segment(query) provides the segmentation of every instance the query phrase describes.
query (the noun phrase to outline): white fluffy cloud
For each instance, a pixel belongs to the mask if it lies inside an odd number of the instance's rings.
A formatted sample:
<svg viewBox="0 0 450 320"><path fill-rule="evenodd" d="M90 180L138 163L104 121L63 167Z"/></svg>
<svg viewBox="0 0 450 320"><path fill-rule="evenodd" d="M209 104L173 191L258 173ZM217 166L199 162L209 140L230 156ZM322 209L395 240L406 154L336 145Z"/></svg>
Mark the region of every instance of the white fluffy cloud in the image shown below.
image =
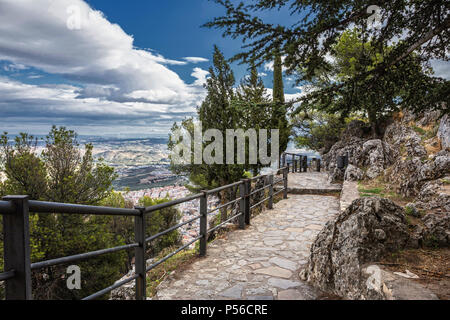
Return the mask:
<svg viewBox="0 0 450 320"><path fill-rule="evenodd" d="M0 79L0 104L3 114L14 113L7 105L25 108L37 108L33 111L46 113L49 117L58 115L99 114L105 113L111 116L115 114L149 116L160 113L194 112L196 106L204 95L203 89L199 87L199 83L206 75L199 70L193 69L197 79L192 85L186 83L167 66L201 62L203 58L188 57L181 61L168 59L149 50L139 49L133 46L134 38L125 33L119 25L113 24L99 11L94 11L84 0L0 0L0 60L11 61L11 66L27 68L32 67L50 74L55 74L80 85L62 89L58 87L49 88L36 86L31 87L5 78ZM25 106L24 101L32 100L32 106ZM51 106L54 101L61 107Z"/></svg>
<svg viewBox="0 0 450 320"><path fill-rule="evenodd" d="M100 121L101 126L110 127L113 133L119 127L135 127L139 133L138 127L146 126L150 128L165 130L175 121L181 120L195 110L190 106L181 106L174 110L170 104L152 104L141 102L130 102L122 103L96 98L79 98L77 92L78 88L70 85L50 85L42 86L26 84L4 77L0 77L0 108L2 116L0 120L0 127L4 130L9 131L12 124L17 123L22 131L29 128L29 122L36 126L40 123L47 128L53 124L60 125L87 126L98 126ZM89 134L95 133L95 128L91 128Z"/></svg>
<svg viewBox="0 0 450 320"><path fill-rule="evenodd" d="M184 57L183 59L191 63L195 63L208 62L209 60L205 58L199 57Z"/></svg>
<svg viewBox="0 0 450 320"><path fill-rule="evenodd" d="M194 68L192 73L191 76L195 78L196 78L194 85L198 86L202 86L205 84L206 84L207 77L209 74L209 72L200 68L196 67L197 68Z"/></svg>

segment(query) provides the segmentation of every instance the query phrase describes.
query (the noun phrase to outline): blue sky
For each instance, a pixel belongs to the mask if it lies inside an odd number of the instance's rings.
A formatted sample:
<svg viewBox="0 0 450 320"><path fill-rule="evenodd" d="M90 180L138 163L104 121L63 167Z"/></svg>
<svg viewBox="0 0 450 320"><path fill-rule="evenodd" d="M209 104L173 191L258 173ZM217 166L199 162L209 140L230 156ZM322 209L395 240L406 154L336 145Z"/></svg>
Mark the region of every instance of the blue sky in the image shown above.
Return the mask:
<svg viewBox="0 0 450 320"><path fill-rule="evenodd" d="M243 42L221 37L221 31L201 28L202 24L224 13L224 9L212 1L204 0L113 0L0 0L0 131L7 131L13 134L26 131L35 134L46 134L52 125L64 125L84 135L157 136L166 136L173 122L195 114L196 108L204 98L205 91L203 87L211 61L213 45L217 44L228 58L239 52ZM285 11L274 10L261 16L266 21L287 25L297 22L298 16L292 17ZM287 99L299 96L302 90L293 86L293 77L284 76ZM270 95L272 84L272 72L270 64L265 64L259 70ZM235 63L232 66L238 83L245 76L248 66ZM440 73L449 74L449 64L436 63Z"/></svg>
<svg viewBox="0 0 450 320"><path fill-rule="evenodd" d="M135 136L166 136L173 122L192 115L205 96L204 84L211 62L213 45L217 44L228 59L240 51L241 41L222 37L220 31L200 27L214 17L224 14L224 9L212 1L204 0L178 1L133 0L0 0L0 107L2 114L0 121L0 131L7 131L13 134L24 131L36 134L45 134L53 124L69 126L81 134ZM275 11L268 17L274 22L290 23L296 20L286 12ZM260 67L261 75L270 92L272 85L272 69L268 64ZM233 63L237 83L245 76L248 66ZM301 92L299 88L294 88L289 77L285 78L286 93L295 96Z"/></svg>

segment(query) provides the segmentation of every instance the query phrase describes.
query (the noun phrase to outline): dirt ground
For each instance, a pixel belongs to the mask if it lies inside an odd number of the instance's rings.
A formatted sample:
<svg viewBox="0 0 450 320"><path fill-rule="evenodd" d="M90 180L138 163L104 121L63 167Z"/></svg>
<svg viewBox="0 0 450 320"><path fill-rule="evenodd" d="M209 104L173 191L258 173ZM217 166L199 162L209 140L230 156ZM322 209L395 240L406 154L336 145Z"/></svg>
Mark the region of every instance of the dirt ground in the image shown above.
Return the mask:
<svg viewBox="0 0 450 320"><path fill-rule="evenodd" d="M450 248L443 248L431 249L428 248L424 249L414 249L402 251L396 254L392 254L381 261L383 266L387 269L394 272L400 272L404 273L406 269L420 277L418 279L412 280L418 282L426 287L438 296L439 299L444 300L450 300Z"/></svg>

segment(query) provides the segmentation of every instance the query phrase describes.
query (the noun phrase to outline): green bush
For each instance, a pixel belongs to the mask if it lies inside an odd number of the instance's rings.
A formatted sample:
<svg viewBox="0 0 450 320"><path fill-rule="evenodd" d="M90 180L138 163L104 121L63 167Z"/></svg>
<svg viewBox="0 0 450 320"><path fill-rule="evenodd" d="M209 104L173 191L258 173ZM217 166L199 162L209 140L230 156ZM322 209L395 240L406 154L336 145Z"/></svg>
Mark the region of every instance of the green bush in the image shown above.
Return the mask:
<svg viewBox="0 0 450 320"><path fill-rule="evenodd" d="M1 187L2 194L27 194L31 199L67 203L97 205L111 193L112 182L117 176L113 169L100 161L94 161L92 153L93 145L86 144L83 154L80 149L75 132L62 127L53 127L44 141L46 145L41 155L36 151L37 139L22 132L11 144L6 133L0 137L0 168L7 176ZM111 217L95 217L87 215L30 213L30 233L31 261L35 262L108 248L124 244L124 239L113 235L110 230ZM124 252L103 256L78 263L82 273L82 290L68 290L66 284L66 266L62 265L45 268L32 273L33 293L34 299L78 299L111 285L120 277L124 264Z"/></svg>

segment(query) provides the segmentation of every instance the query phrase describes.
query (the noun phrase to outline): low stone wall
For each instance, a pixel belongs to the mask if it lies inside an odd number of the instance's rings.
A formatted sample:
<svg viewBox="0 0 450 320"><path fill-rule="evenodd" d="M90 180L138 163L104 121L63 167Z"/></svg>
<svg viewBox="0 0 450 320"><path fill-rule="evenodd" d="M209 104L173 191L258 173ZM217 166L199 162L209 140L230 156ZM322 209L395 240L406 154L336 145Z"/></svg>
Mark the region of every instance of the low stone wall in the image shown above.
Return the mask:
<svg viewBox="0 0 450 320"><path fill-rule="evenodd" d="M359 198L358 183L354 181L345 181L342 188L340 200L340 212L344 211L350 206L353 201Z"/></svg>

